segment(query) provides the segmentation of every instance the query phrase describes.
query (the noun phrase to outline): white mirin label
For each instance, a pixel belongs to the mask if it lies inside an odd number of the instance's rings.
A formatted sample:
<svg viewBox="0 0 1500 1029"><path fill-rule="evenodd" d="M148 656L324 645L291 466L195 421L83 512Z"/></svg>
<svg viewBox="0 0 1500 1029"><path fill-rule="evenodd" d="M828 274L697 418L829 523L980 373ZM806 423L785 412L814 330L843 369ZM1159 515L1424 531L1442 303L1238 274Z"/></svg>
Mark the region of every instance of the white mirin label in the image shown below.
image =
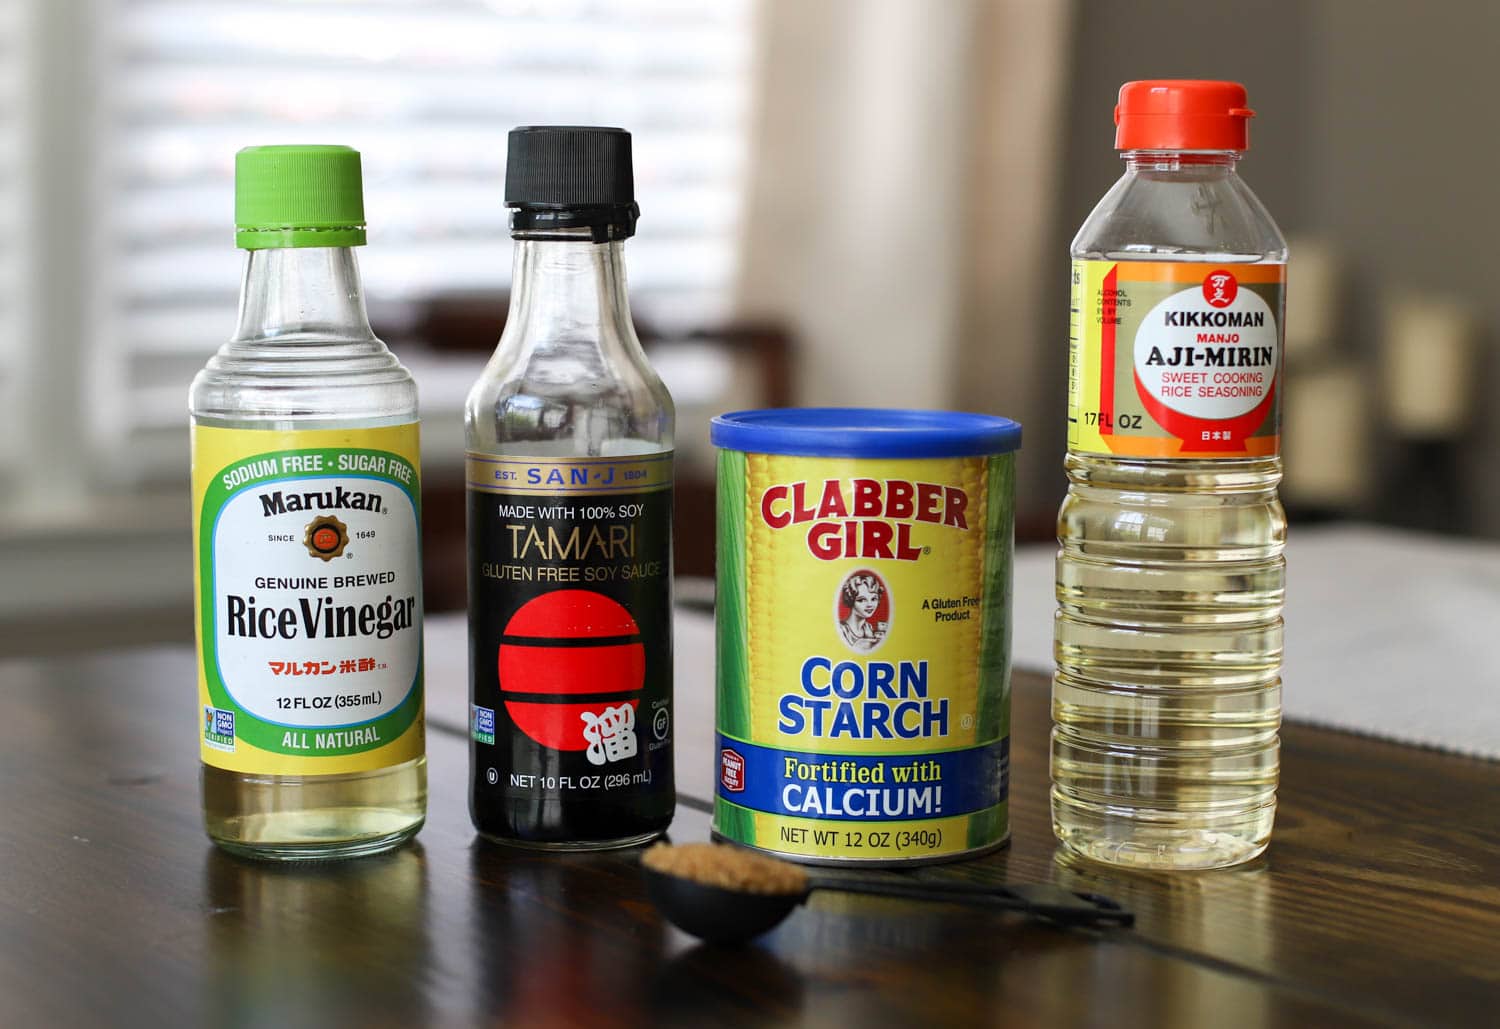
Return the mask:
<svg viewBox="0 0 1500 1029"><path fill-rule="evenodd" d="M1198 419L1219 421L1245 415L1261 404L1274 388L1280 364L1278 327L1275 313L1260 295L1250 290L1234 288L1232 276L1224 286L1213 289L1211 276L1204 286L1181 290L1158 303L1143 320L1134 342L1134 368L1141 385L1170 410Z"/></svg>

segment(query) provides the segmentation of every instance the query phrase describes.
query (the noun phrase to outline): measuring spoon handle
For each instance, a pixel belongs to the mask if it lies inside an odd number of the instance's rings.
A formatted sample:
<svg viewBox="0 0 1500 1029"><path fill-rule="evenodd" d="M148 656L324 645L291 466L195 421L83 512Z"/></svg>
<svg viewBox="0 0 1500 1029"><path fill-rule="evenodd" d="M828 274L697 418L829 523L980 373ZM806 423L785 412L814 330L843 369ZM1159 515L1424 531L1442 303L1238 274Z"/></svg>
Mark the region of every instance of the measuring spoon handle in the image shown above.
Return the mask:
<svg viewBox="0 0 1500 1029"><path fill-rule="evenodd" d="M918 900L981 905L986 907L1021 912L1064 925L1105 925L1128 926L1133 925L1133 915L1112 899L1095 894L1074 893L1052 884L983 885L971 883L938 883L851 876L834 878L814 878L809 885L811 890L824 889Z"/></svg>

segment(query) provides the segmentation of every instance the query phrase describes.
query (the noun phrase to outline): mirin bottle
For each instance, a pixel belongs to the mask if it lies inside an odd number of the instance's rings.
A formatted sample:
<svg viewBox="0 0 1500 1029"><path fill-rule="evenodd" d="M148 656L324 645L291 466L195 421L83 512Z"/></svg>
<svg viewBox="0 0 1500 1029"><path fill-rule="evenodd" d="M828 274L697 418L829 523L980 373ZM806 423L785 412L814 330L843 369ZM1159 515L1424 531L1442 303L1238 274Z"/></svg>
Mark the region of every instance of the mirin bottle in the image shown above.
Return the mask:
<svg viewBox="0 0 1500 1029"><path fill-rule="evenodd" d="M548 849L599 849L643 843L667 829L675 806L672 748L671 543L673 404L637 340L627 300L622 248L637 224L629 134L619 129L533 126L510 133L505 193L516 243L509 314L499 346L467 400L471 781L470 812L479 832L504 843Z"/></svg>
<svg viewBox="0 0 1500 1029"><path fill-rule="evenodd" d="M1051 766L1054 832L1066 846L1096 860L1153 869L1211 868L1247 861L1267 847L1274 817L1280 714L1285 518L1277 496L1286 244L1270 216L1236 172L1248 144L1246 90L1235 83L1167 80L1128 83L1120 91L1116 143L1126 162L1125 174L1097 205L1073 241L1068 490L1058 521L1056 649Z"/></svg>
<svg viewBox="0 0 1500 1029"><path fill-rule="evenodd" d="M236 156L236 242L249 252L237 330L192 385L193 503L203 803L208 836L231 852L272 859L338 858L383 851L416 834L426 814L417 392L409 374L370 331L353 248L365 243L360 154L344 146L249 147Z"/></svg>

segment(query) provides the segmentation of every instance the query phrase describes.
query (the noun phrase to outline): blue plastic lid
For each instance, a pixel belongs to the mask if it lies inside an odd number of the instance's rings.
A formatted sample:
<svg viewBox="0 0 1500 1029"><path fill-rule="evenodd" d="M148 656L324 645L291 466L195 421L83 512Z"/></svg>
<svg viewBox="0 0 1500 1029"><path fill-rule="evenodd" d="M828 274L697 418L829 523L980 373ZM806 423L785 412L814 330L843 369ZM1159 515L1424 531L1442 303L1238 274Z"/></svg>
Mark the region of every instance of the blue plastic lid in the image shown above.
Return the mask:
<svg viewBox="0 0 1500 1029"><path fill-rule="evenodd" d="M1020 424L1007 418L972 413L870 408L787 408L731 412L712 418L710 437L716 447L754 453L805 456L888 458L930 458L976 456L1015 451L1020 447L1022 431Z"/></svg>

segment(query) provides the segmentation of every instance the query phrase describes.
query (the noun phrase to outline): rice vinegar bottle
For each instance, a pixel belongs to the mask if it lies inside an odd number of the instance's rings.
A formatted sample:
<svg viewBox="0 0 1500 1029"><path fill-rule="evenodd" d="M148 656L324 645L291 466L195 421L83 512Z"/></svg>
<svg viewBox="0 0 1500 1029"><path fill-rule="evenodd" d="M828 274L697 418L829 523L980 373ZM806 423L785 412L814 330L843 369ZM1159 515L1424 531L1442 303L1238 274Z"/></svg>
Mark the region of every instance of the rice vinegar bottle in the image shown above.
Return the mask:
<svg viewBox="0 0 1500 1029"><path fill-rule="evenodd" d="M365 244L360 155L345 146L271 146L242 149L236 157L237 245L248 251L237 330L192 384L193 505L203 806L207 835L229 851L267 859L342 858L389 849L414 835L423 823L426 803L417 395L412 377L370 331L353 248Z"/></svg>
<svg viewBox="0 0 1500 1029"><path fill-rule="evenodd" d="M1051 770L1053 829L1065 846L1092 859L1147 869L1213 868L1247 861L1267 847L1274 817L1278 764L1285 518L1277 496L1286 244L1272 219L1236 171L1248 143L1246 90L1229 82L1164 80L1126 83L1118 95L1116 145L1125 160L1125 174L1099 203L1073 240L1069 389L1068 493L1060 513Z"/></svg>

